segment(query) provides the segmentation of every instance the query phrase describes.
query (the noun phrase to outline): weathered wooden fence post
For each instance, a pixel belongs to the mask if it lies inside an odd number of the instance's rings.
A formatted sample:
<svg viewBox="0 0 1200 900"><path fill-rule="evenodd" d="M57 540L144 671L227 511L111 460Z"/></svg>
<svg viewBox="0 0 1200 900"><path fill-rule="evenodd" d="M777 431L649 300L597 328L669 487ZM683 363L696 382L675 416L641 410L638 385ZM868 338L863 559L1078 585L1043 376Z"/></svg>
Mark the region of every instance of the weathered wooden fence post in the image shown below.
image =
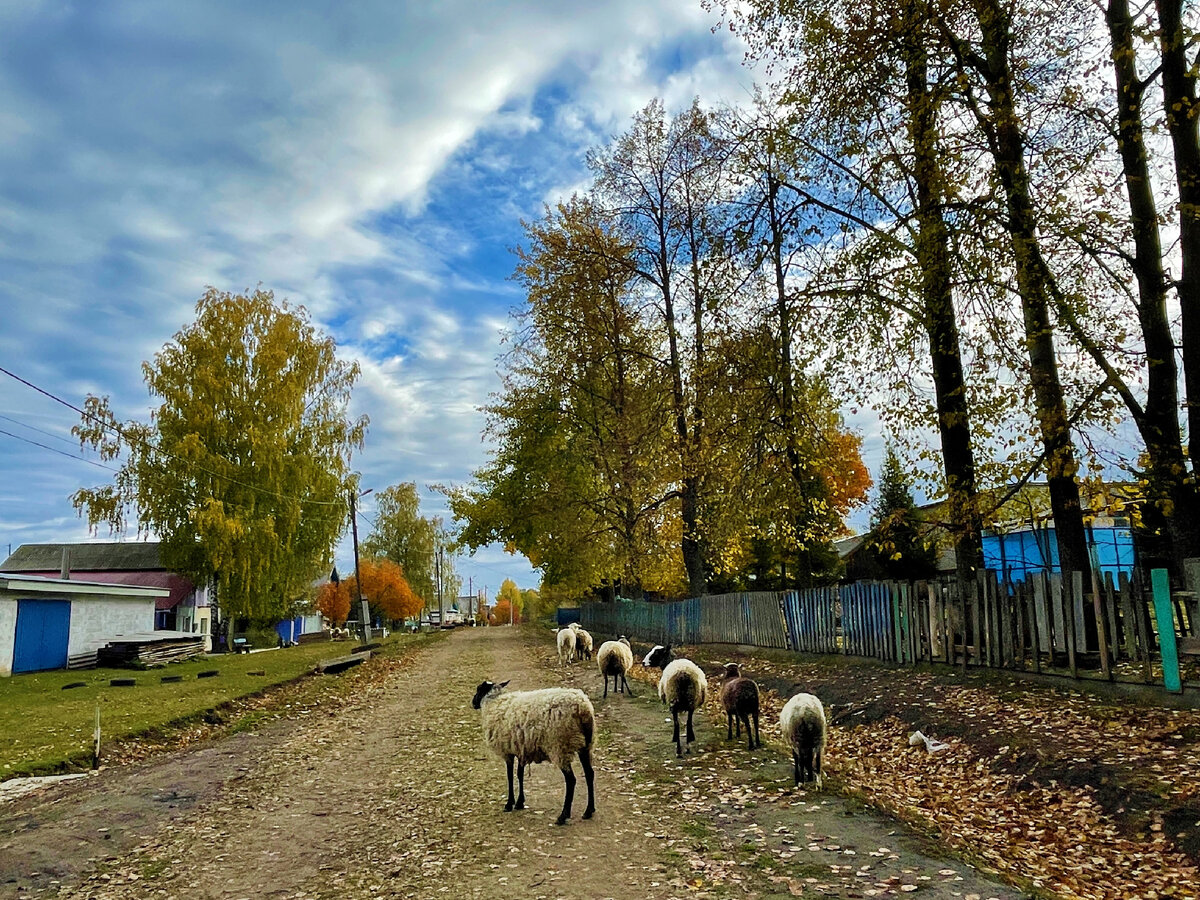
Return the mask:
<svg viewBox="0 0 1200 900"><path fill-rule="evenodd" d="M1160 653L1163 667L1163 679L1166 689L1175 693L1182 693L1182 687L1179 666L1169 576L1166 569L1153 569L1152 574L1152 582L1155 612L1158 625Z"/></svg>

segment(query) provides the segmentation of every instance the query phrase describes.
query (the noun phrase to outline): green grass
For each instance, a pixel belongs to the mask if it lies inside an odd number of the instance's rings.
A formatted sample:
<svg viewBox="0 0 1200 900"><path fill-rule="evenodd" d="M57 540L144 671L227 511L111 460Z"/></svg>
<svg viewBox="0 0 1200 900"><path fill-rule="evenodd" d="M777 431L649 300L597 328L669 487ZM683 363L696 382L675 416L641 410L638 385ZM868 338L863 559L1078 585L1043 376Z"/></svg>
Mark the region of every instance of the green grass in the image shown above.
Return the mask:
<svg viewBox="0 0 1200 900"><path fill-rule="evenodd" d="M102 669L39 672L0 678L0 779L20 775L60 772L90 764L97 706L100 711L103 743L144 735L169 726L197 719L231 701L257 694L272 686L289 683L311 672L318 661L347 655L356 644L349 642L317 642L273 651L208 657L148 670ZM409 635L392 635L378 652L389 653L423 638ZM114 678L136 678L134 687L112 687L109 682ZM162 675L182 676L181 682L161 683ZM219 670L217 677L197 678L198 672ZM85 686L64 690L64 685L83 681Z"/></svg>

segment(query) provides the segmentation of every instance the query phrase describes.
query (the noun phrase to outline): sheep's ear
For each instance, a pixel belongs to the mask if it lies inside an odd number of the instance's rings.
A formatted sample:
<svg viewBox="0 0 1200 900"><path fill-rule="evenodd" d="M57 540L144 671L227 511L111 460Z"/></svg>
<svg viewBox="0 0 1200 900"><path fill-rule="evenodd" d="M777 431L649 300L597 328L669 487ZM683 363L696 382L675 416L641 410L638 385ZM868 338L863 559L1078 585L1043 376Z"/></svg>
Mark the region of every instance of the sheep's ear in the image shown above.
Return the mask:
<svg viewBox="0 0 1200 900"><path fill-rule="evenodd" d="M495 687L500 688L504 688L509 684L511 679L510 680L506 680L502 682L497 685L495 685Z"/></svg>

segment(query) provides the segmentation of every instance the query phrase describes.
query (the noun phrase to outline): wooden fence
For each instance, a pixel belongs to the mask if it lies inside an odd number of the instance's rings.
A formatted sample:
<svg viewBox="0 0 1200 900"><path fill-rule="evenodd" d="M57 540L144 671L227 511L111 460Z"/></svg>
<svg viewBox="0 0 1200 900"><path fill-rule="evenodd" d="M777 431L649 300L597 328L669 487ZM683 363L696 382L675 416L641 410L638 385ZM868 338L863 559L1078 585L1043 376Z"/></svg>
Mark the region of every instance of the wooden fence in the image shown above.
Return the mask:
<svg viewBox="0 0 1200 900"><path fill-rule="evenodd" d="M631 602L584 604L581 614L583 626L600 634L626 635L644 642L679 644L728 643L815 653L836 653L868 657L904 664L929 663L1054 674L1078 678L1081 669L1096 671L1100 677L1162 683L1170 691L1182 690L1181 658L1200 656L1200 560L1188 561L1188 590L1171 593L1164 569L1154 571L1149 585L1122 575L1116 584L1109 575L1086 586L1079 573L1036 575L1020 583L1001 582L994 572L981 572L975 582L963 585L954 580L905 583L866 583L801 591L738 593L663 603Z"/></svg>

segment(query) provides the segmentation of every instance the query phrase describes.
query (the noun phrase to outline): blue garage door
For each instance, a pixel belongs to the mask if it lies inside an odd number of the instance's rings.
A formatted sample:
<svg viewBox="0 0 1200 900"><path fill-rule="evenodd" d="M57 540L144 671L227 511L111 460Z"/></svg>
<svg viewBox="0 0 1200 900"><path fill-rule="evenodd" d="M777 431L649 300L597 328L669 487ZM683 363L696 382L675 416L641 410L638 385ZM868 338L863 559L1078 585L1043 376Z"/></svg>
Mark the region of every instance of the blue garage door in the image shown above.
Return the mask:
<svg viewBox="0 0 1200 900"><path fill-rule="evenodd" d="M64 600L23 599L18 601L18 607L12 672L16 673L65 668L67 664L71 603Z"/></svg>

